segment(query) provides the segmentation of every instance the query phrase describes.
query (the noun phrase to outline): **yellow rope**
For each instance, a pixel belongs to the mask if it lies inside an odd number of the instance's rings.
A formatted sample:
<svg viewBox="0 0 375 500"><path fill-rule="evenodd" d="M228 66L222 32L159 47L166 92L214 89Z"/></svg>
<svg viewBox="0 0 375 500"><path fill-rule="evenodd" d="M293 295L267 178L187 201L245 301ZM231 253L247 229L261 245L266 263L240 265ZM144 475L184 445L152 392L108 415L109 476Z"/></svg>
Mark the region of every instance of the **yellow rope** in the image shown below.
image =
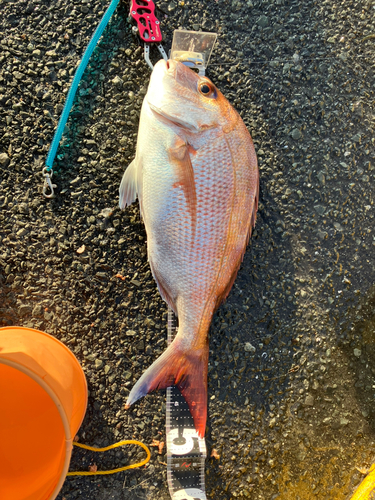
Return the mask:
<svg viewBox="0 0 375 500"><path fill-rule="evenodd" d="M369 500L372 496L375 490L375 464L371 466L371 467L367 476L362 482L354 494L351 498L351 500Z"/></svg>
<svg viewBox="0 0 375 500"><path fill-rule="evenodd" d="M96 452L104 452L114 448L122 446L128 444L134 444L142 447L146 451L147 455L146 459L140 462L115 469L106 471L97 471L93 472L89 471L79 472L68 472L66 476L78 476L101 475L105 475L112 474L130 469L136 468L140 467L144 465L149 461L151 456L149 448L141 442L134 440L124 440L109 446L103 448L99 448L93 447L75 442L73 442L73 445L85 449Z"/></svg>

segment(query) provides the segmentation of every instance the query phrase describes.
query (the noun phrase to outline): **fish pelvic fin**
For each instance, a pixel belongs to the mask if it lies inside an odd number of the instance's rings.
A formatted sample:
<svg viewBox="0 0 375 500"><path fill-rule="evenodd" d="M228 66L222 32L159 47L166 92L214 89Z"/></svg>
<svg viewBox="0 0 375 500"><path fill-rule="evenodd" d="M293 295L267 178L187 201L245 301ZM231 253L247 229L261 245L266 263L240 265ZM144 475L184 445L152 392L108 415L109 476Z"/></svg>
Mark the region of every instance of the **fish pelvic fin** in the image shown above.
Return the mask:
<svg viewBox="0 0 375 500"><path fill-rule="evenodd" d="M124 209L135 201L137 197L138 192L137 185L137 172L135 160L133 160L129 165L125 171L120 185L119 192L119 205L120 209Z"/></svg>
<svg viewBox="0 0 375 500"><path fill-rule="evenodd" d="M188 350L183 350L178 336L161 356L151 365L137 382L130 392L125 408L127 409L140 398L153 391L159 389L164 389L173 385L177 386L186 400L193 418L196 430L200 437L204 437L207 417L207 382L208 360L209 349L208 339L205 346L198 348L191 348Z"/></svg>

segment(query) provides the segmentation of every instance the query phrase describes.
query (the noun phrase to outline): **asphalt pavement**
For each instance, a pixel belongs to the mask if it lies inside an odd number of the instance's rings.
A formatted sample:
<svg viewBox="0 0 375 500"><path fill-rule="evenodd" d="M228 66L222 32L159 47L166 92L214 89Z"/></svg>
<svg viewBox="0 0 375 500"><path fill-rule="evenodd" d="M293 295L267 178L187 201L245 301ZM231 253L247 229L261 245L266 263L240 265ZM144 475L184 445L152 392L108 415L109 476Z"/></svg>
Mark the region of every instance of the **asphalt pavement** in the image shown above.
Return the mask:
<svg viewBox="0 0 375 500"><path fill-rule="evenodd" d="M170 49L174 28L218 32L218 38L207 74L239 111L254 140L260 166L260 203L256 227L233 289L211 324L210 341L206 485L208 499L348 500L375 458L374 426L375 368L374 207L375 153L375 5L373 1L259 1L190 0L178 2L157 2L165 48ZM0 326L22 325L48 332L68 345L82 364L90 389L88 410L78 435L80 442L101 447L122 439L135 438L149 445L155 440L165 441L165 394L149 395L128 411L123 410L126 398L135 381L166 347L167 309L152 278L146 255L146 236L137 203L122 213L117 207L118 187L125 168L134 157L140 108L151 74L127 19L128 3L121 3L94 53L82 80L53 171L57 194L53 200L42 197L42 169L75 69L108 3L103 0L1 0L0 27ZM67 478L57 500L168 500L164 451L152 446L152 457L148 467L111 476ZM100 456L74 449L70 470L86 470L94 464L106 470L143 459L143 452L133 447ZM151 60L161 57L152 48Z"/></svg>

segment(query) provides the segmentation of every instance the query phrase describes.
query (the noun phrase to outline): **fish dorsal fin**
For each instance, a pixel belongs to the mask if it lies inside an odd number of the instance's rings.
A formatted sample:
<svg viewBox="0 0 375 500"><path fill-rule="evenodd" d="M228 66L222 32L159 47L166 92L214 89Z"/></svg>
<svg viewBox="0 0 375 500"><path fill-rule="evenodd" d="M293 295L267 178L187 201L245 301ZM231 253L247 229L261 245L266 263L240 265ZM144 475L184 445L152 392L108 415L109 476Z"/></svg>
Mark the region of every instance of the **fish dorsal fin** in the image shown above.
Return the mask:
<svg viewBox="0 0 375 500"><path fill-rule="evenodd" d="M169 158L174 168L177 179L173 186L175 188L181 188L184 194L187 206L187 209L191 218L192 226L192 243L194 242L196 230L197 218L197 201L196 188L193 168L190 154L195 154L195 150L185 141L181 137L177 137L173 144L168 150Z"/></svg>

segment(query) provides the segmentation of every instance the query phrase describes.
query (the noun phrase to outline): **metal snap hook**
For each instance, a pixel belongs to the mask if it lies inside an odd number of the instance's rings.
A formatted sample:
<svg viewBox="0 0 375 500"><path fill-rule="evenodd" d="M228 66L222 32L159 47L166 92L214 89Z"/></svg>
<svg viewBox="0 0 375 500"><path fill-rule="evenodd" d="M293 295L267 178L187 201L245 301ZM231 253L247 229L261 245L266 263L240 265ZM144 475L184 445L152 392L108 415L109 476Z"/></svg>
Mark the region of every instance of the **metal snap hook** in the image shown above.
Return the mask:
<svg viewBox="0 0 375 500"><path fill-rule="evenodd" d="M42 171L42 175L44 176L43 195L47 198L52 198L55 196L54 189L58 186L52 183L53 170L48 171L46 166L44 167ZM49 189L50 193L48 195L48 191Z"/></svg>

